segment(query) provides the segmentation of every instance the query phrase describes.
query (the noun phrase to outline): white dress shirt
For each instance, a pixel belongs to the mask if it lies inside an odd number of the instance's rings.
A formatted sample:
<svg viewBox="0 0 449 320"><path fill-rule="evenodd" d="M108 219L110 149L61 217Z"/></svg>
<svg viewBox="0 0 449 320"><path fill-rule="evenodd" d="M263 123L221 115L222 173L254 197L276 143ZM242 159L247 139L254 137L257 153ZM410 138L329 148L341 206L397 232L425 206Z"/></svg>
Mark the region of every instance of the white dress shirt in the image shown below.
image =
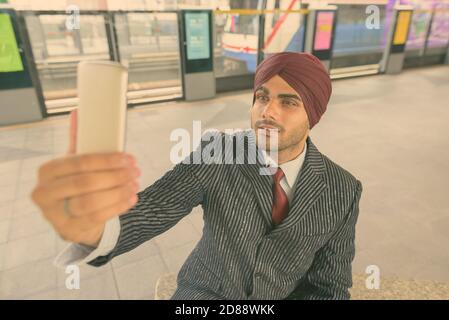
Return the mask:
<svg viewBox="0 0 449 320"><path fill-rule="evenodd" d="M285 192L289 201L289 204L291 204L293 197L294 192L293 191L294 185L296 181L304 161L306 152L307 144L305 143L303 152L294 159L284 163L280 165L280 167L284 173L284 177L280 182L281 186Z"/></svg>
<svg viewBox="0 0 449 320"><path fill-rule="evenodd" d="M80 265L91 261L100 256L104 256L110 253L116 245L120 234L120 224L119 217L115 217L107 221L101 240L97 248L94 248L74 243L67 246L55 259L54 264L59 267L64 268L69 265L74 264ZM280 168L284 171L284 176L280 182L281 186L285 192L290 204L294 195L293 188L302 166L305 158L307 144L305 142L303 152L294 159L280 165Z"/></svg>

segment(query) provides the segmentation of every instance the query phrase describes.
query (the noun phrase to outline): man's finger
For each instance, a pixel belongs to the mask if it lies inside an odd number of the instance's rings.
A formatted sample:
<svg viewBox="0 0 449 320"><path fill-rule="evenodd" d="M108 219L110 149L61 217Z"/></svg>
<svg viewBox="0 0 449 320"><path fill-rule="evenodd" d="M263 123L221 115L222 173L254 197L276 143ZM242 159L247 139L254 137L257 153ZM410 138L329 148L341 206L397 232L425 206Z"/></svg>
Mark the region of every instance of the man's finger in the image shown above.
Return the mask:
<svg viewBox="0 0 449 320"><path fill-rule="evenodd" d="M106 222L110 219L127 213L132 207L134 207L138 200L138 196L134 195L132 198L125 200L121 200L90 214L79 217L67 215L64 211L64 205L63 201L59 201L56 205L47 211L48 218L50 218L53 224L58 227L57 230L65 230L69 233L81 233L93 229Z"/></svg>
<svg viewBox="0 0 449 320"><path fill-rule="evenodd" d="M134 195L134 196L126 200L122 200L89 215L84 216L80 217L76 217L71 220L74 224L74 226L77 226L84 231L89 230L93 225L98 224L106 223L110 219L127 213L131 208L135 206L138 201L138 195Z"/></svg>
<svg viewBox="0 0 449 320"><path fill-rule="evenodd" d="M76 197L71 198L69 202L69 210L74 216L79 217L91 214L95 212L100 211L118 202L126 201L132 198L138 191L138 184L135 180L127 184L117 187L87 194Z"/></svg>
<svg viewBox="0 0 449 320"><path fill-rule="evenodd" d="M87 173L96 171L100 171L118 169L128 167L133 165L136 163L135 159L132 155L120 152L116 152L112 153L90 154L75 156L70 156L53 160L41 166L39 170L39 182L44 183L59 178L70 175L77 174Z"/></svg>
<svg viewBox="0 0 449 320"><path fill-rule="evenodd" d="M56 200L75 197L91 193L114 188L131 182L137 178L140 174L140 171L137 167L132 169L121 169L105 171L99 171L86 174L69 175L51 181L41 187L47 196L42 205L45 206Z"/></svg>

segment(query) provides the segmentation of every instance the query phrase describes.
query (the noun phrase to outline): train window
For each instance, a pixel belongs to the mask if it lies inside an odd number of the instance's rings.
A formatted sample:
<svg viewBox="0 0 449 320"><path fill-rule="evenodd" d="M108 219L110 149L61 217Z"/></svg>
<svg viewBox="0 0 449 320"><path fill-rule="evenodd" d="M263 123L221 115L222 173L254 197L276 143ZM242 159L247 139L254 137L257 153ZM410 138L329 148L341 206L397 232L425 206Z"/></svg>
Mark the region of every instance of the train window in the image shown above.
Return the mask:
<svg viewBox="0 0 449 320"><path fill-rule="evenodd" d="M258 31L259 21L258 15L251 15L241 14L243 15L235 14L230 15L225 27L225 32L238 34L251 35L257 35Z"/></svg>
<svg viewBox="0 0 449 320"><path fill-rule="evenodd" d="M233 1L229 1L230 7L232 9L257 9L260 3L260 0L231 0Z"/></svg>
<svg viewBox="0 0 449 320"><path fill-rule="evenodd" d="M229 16L229 21L225 27L225 31L229 33L233 33L249 35L257 35L258 31L259 20L258 15L238 14L233 14ZM258 0L234 0L230 2L230 6L231 10L246 9L258 9L261 2Z"/></svg>

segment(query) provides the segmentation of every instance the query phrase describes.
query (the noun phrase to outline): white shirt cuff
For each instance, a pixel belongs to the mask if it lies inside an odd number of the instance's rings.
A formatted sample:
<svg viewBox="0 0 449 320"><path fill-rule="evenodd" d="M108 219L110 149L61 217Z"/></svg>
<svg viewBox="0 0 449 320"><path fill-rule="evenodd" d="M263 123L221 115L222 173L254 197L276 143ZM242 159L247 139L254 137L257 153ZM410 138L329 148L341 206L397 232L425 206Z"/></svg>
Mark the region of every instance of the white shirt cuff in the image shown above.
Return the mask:
<svg viewBox="0 0 449 320"><path fill-rule="evenodd" d="M86 264L98 257L107 255L116 247L120 233L120 222L119 217L114 217L106 222L105 228L99 244L97 248L75 243L70 244L58 254L54 261L54 265L60 268L64 268L70 265L79 265Z"/></svg>

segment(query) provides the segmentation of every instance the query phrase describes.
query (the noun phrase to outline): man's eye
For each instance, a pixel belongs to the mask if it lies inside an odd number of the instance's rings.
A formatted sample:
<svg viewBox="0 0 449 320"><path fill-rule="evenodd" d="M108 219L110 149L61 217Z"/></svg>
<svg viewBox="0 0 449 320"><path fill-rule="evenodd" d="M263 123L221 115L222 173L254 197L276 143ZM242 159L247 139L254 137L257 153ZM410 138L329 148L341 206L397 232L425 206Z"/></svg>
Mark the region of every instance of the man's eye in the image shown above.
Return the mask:
<svg viewBox="0 0 449 320"><path fill-rule="evenodd" d="M299 105L295 102L290 100L284 100L283 103L284 105L291 106L296 106Z"/></svg>
<svg viewBox="0 0 449 320"><path fill-rule="evenodd" d="M264 95L257 95L256 98L257 100L264 101L264 102L268 100L268 97Z"/></svg>

